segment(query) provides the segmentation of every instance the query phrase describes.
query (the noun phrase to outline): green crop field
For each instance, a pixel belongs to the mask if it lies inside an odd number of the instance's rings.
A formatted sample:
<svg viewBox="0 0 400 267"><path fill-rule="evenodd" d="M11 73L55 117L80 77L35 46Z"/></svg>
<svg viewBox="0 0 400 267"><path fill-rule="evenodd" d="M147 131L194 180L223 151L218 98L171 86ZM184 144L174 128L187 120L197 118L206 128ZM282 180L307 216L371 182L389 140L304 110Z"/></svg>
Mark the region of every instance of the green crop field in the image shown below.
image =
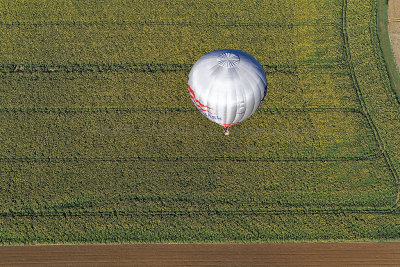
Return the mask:
<svg viewBox="0 0 400 267"><path fill-rule="evenodd" d="M260 242L353 240L387 240L400 238L399 186L400 158L400 105L389 77L378 34L378 10L381 0L176 0L96 1L38 0L20 1L2 0L0 4L0 244L107 242ZM231 135L224 136L220 127L201 115L191 101L187 89L187 78L191 67L204 53L223 48L240 49L252 55L263 65L268 81L268 91L264 103L251 118L231 128Z"/></svg>

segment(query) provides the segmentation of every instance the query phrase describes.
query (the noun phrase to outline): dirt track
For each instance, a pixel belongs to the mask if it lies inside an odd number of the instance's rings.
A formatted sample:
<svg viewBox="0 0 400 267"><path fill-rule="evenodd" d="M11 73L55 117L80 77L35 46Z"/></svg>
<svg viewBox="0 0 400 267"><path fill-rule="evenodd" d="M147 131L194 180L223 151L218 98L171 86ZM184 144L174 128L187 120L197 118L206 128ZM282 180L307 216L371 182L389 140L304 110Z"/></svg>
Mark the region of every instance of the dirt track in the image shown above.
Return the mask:
<svg viewBox="0 0 400 267"><path fill-rule="evenodd" d="M396 0L389 0L388 5L388 30L391 43L392 50L394 55L398 71L400 68L400 1Z"/></svg>
<svg viewBox="0 0 400 267"><path fill-rule="evenodd" d="M271 244L177 244L121 245L91 245L15 246L0 247L0 265L11 266L63 266L67 265L72 266L113 266L117 265L144 266L249 266L356 266L400 266L400 242L392 242L376 243L363 242L359 243L293 243Z"/></svg>

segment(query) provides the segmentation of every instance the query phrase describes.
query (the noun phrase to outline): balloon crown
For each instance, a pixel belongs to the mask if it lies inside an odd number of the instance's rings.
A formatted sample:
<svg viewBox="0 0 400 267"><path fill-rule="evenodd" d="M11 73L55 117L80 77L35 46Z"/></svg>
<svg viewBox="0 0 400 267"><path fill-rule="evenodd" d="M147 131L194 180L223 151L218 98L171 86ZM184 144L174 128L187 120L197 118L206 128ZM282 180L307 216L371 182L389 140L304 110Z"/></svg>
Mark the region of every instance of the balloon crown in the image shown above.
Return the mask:
<svg viewBox="0 0 400 267"><path fill-rule="evenodd" d="M236 66L240 61L240 57L238 55L231 52L224 52L220 54L217 59L219 65L227 68L231 68Z"/></svg>

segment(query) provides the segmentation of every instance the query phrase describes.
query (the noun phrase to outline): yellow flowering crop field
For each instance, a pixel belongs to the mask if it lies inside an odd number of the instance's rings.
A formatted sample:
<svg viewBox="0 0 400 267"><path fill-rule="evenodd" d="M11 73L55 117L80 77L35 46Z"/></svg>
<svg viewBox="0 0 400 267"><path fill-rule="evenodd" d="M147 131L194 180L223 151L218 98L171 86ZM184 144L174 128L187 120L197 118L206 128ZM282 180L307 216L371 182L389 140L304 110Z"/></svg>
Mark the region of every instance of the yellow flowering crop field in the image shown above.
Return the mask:
<svg viewBox="0 0 400 267"><path fill-rule="evenodd" d="M86 1L48 0L10 1L0 1L0 244L131 242L135 243L174 242L261 242L400 239L399 189L400 149L400 104L390 81L380 45L377 26L379 0L185 0ZM204 54L222 48L240 49L252 55L262 64L267 75L268 89L264 103L251 118L231 128L231 135L224 136L221 128L200 114L192 103L187 90L187 77L192 65Z"/></svg>

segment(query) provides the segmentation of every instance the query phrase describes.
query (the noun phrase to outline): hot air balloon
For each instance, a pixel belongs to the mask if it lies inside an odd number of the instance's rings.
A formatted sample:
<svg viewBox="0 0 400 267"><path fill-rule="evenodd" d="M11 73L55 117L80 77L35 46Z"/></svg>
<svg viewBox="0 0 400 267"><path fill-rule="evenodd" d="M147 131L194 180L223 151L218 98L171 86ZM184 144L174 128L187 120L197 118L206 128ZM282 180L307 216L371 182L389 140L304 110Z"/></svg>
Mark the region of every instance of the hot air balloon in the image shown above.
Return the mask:
<svg viewBox="0 0 400 267"><path fill-rule="evenodd" d="M224 133L228 136L230 127L250 117L256 111L263 101L265 97L267 88L267 82L265 73L262 67L254 57L240 50L228 49L222 49L213 51L201 57L193 66L189 74L188 81L188 88L191 100L200 112L210 120L224 127Z"/></svg>

